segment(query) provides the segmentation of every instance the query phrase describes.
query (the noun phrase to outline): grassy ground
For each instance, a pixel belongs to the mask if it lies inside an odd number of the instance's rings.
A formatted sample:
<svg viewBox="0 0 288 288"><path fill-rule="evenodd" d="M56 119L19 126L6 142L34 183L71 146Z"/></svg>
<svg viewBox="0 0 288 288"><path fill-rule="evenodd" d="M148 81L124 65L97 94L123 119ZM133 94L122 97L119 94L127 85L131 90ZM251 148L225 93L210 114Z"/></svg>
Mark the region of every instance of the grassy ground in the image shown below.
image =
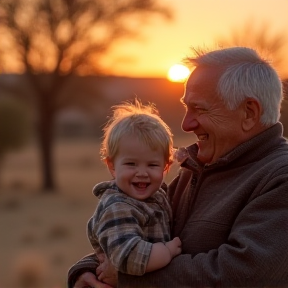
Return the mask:
<svg viewBox="0 0 288 288"><path fill-rule="evenodd" d="M86 223L97 205L97 201L91 192L93 185L101 181L110 179L109 173L99 159L99 145L94 142L85 141L56 142L54 157L55 174L58 188L54 193L45 193L39 190L41 179L38 151L34 144L18 152L7 155L3 164L0 177L0 228L1 232L0 241L0 288L7 288L47 288L56 288L65 287L67 271L72 264L86 254L91 252L90 245L86 237ZM176 173L178 167L174 166L166 177L166 182L170 181ZM189 138L176 141L177 146L180 142L184 145L188 144Z"/></svg>

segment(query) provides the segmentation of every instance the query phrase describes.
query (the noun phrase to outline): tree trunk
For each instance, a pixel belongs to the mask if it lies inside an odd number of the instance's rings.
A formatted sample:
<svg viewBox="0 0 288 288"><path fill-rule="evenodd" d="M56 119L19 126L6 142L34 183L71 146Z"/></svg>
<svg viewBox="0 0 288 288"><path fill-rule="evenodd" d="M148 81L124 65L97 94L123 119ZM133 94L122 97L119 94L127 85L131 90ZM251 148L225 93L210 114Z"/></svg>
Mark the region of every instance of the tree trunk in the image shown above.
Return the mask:
<svg viewBox="0 0 288 288"><path fill-rule="evenodd" d="M53 162L52 164L53 154L52 152L53 148L53 139L54 117L55 113L49 104L50 104L46 97L50 97L47 95L41 95L40 99L39 108L39 122L38 131L40 154L41 158L42 172L42 187L44 192L47 193L55 192L55 187L56 189L53 170Z"/></svg>
<svg viewBox="0 0 288 288"><path fill-rule="evenodd" d="M56 101L57 96L59 96L59 92L68 78L68 76L60 76L56 72L51 75L44 75L44 84L43 83L43 78L41 79L42 75L34 75L31 73L27 73L36 94L38 113L38 129L37 134L39 142L40 155L42 175L42 186L44 193L48 193L55 192L56 187L53 170L53 152L54 130L54 126L55 116L58 110L57 108ZM49 77L45 81L45 76Z"/></svg>

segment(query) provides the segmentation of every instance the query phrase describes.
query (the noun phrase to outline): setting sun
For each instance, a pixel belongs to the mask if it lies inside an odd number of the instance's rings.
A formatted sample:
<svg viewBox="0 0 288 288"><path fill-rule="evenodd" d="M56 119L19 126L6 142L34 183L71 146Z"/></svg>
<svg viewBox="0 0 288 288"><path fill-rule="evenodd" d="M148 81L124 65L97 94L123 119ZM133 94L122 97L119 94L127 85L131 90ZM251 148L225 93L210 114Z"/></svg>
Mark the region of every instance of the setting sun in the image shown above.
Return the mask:
<svg viewBox="0 0 288 288"><path fill-rule="evenodd" d="M181 64L176 64L172 66L171 67L168 72L168 79L173 82L184 82L188 77L190 73L190 70L185 66Z"/></svg>

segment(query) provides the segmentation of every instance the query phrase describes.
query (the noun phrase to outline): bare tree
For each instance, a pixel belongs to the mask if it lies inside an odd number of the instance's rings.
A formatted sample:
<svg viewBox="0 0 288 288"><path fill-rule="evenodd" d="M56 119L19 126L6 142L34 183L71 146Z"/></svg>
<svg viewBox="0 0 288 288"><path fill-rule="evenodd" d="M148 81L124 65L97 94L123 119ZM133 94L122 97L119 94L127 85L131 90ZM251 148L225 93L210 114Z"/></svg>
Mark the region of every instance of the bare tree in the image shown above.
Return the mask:
<svg viewBox="0 0 288 288"><path fill-rule="evenodd" d="M67 104L68 99L59 98L59 93L72 74L88 74L92 75L101 74L101 57L120 39L127 37L133 37L139 33L141 25L146 24L148 18L153 15L162 16L169 20L172 16L171 11L166 7L160 6L157 0L31 0L0 0L0 37L1 41L0 50L0 63L6 73L15 69L24 73L34 90L35 100L38 116L38 133L43 166L43 187L45 191L52 191L55 187L52 171L52 159L53 123L56 113ZM42 74L50 74L49 83L43 83L43 77L38 76Z"/></svg>

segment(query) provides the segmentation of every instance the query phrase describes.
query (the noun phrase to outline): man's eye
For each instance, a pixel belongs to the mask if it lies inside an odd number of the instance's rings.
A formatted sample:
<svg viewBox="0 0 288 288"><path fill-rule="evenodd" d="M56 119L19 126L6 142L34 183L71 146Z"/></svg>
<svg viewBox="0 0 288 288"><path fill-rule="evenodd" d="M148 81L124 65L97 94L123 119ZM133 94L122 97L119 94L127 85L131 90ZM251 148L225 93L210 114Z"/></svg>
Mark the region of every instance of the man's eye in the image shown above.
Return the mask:
<svg viewBox="0 0 288 288"><path fill-rule="evenodd" d="M208 111L207 110L203 108L199 107L195 107L196 110L201 113Z"/></svg>

